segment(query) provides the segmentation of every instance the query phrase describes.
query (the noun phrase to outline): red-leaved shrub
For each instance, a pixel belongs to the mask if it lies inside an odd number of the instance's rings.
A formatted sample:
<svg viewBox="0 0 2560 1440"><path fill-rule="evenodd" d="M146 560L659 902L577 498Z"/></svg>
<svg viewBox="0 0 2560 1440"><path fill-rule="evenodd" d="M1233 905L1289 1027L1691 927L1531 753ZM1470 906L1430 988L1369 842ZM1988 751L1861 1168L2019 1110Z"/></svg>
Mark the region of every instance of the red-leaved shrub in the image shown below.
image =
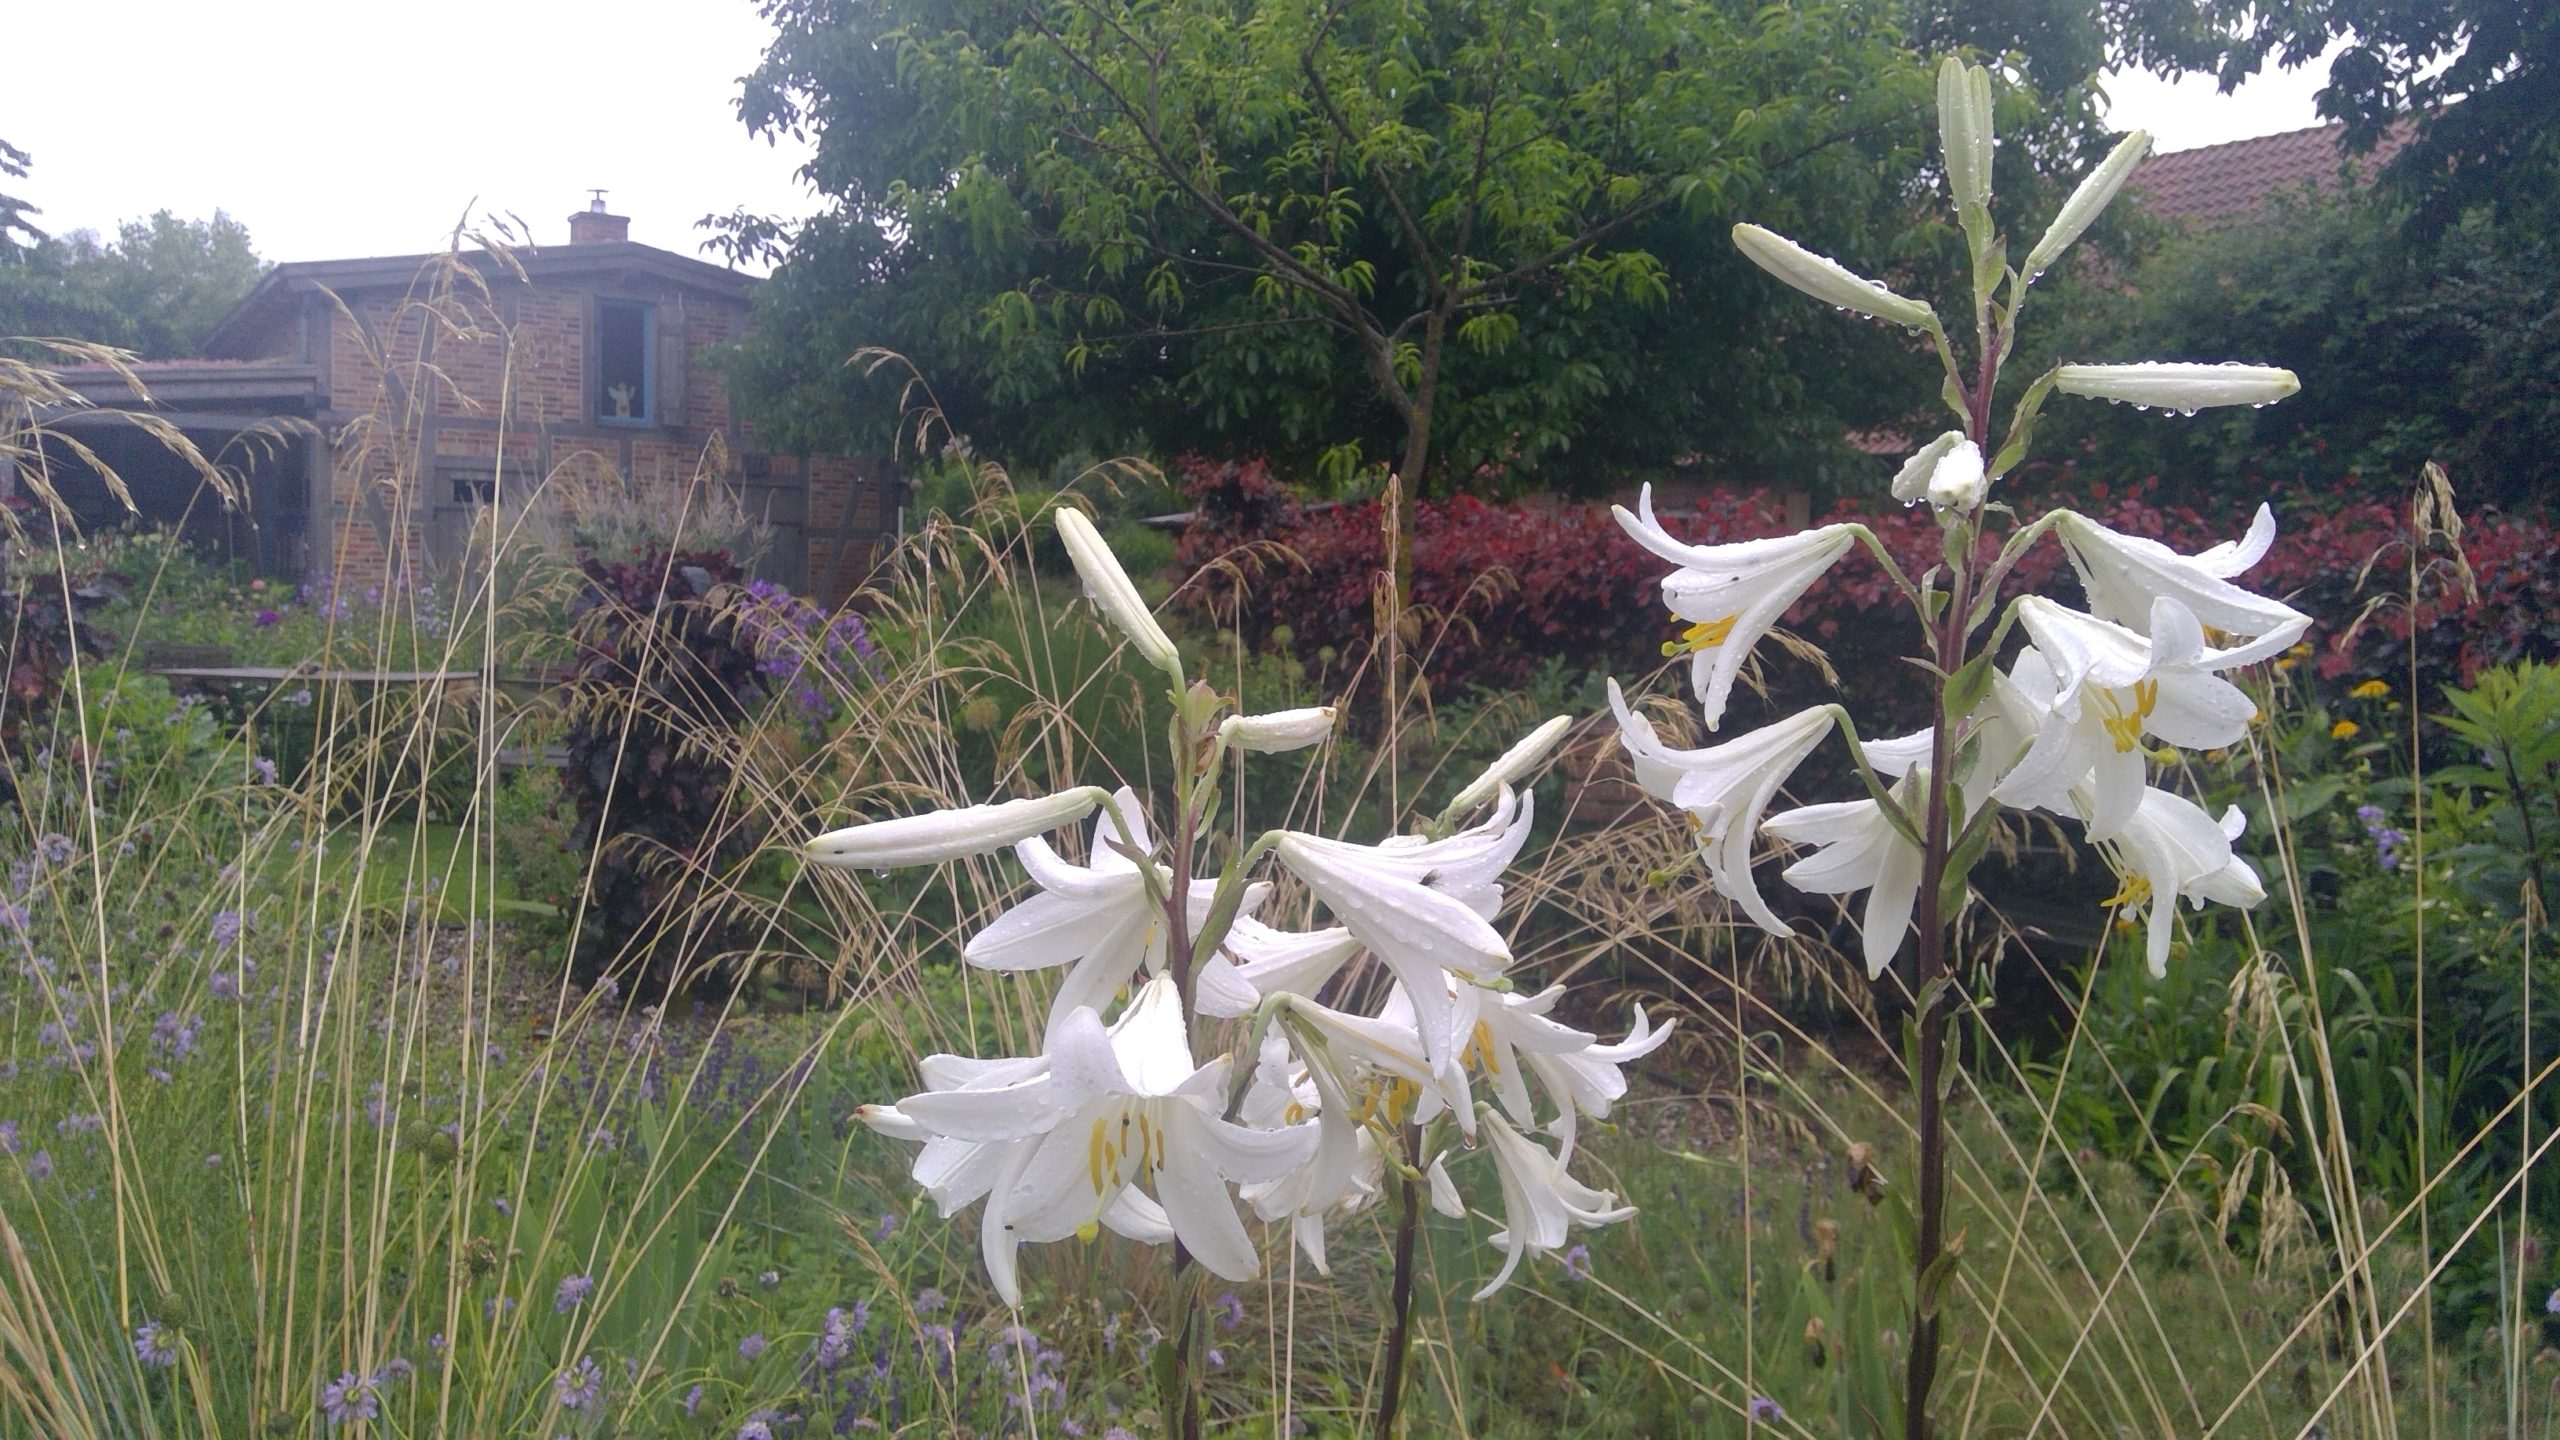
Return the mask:
<svg viewBox="0 0 2560 1440"><path fill-rule="evenodd" d="M1634 677L1662 663L1661 646L1679 627L1661 606L1657 586L1666 566L1627 537L1603 506L1500 505L1462 498L1418 504L1413 518L1415 647L1435 692L1516 685L1552 655L1578 668ZM2414 612L2402 600L2407 575L2404 512L2377 501L2284 519L2273 551L2242 580L2255 590L2286 597L2315 617L2313 673L2343 683L2379 676L2399 688L2416 635L2422 708L2487 665L2560 653L2560 567L2547 521L2489 514L2473 518L2463 542L2479 588L2476 602L2451 584L2445 565L2427 566ZM1312 665L1326 652L1355 660L1374 638L1373 593L1383 566L1384 541L1378 504L1295 507L1265 465L1185 461L1198 517L1180 552L1188 569L1225 557L1231 568L1199 577L1187 597L1258 647L1278 643ZM1926 723L1923 687L1912 683L1913 612L1870 556L1848 554L1790 610L1784 625L1826 652L1852 708L1871 726ZM2074 502L2100 522L2192 552L2241 534L2257 497L2220 515L2152 503L2147 488ZM1727 491L1661 517L1680 538L1710 543L1785 533L1783 508L1767 493ZM1927 509L1842 503L1819 520L1862 518L1914 579L1942 559L1940 531ZM1763 647L1763 670L1778 708L1836 697L1811 666ZM2061 548L2046 540L2021 560L2005 589L2078 597ZM2031 517L2049 506L2010 496Z"/></svg>

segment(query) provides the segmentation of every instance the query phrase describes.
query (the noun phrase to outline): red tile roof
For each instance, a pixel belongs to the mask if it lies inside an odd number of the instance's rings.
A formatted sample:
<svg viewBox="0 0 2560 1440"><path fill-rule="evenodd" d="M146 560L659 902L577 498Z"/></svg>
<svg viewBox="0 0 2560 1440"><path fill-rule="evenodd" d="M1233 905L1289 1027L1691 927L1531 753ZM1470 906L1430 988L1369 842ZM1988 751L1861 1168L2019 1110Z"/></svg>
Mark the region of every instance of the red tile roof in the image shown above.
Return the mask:
<svg viewBox="0 0 2560 1440"><path fill-rule="evenodd" d="M2347 158L2339 146L2344 126L2331 125L2151 156L2137 169L2128 186L2139 194L2143 208L2152 215L2209 225L2258 213L2272 196L2311 186L2328 195L2337 192L2343 173L2366 184L2409 138L2406 124L2393 125L2370 154Z"/></svg>

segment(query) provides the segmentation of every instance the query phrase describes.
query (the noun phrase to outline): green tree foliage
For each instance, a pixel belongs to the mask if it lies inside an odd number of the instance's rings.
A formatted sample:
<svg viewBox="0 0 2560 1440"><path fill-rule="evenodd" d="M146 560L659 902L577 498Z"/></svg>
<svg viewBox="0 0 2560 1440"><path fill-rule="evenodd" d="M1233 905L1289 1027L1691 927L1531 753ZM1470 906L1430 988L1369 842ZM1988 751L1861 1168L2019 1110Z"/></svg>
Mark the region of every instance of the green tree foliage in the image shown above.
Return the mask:
<svg viewBox="0 0 2560 1440"><path fill-rule="evenodd" d="M1840 0L1773 8L1716 0L1431 0L1427 3L1056 0L1001 8L963 0L768 0L779 34L740 103L751 128L815 137L811 178L833 206L791 237L737 374L770 431L808 445L882 445L905 372L864 377L845 357L872 346L909 356L955 423L984 448L1025 460L1131 445L1262 450L1291 462L1387 461L1437 490L1496 487L1570 451L1586 467L1703 456L1849 473L1842 433L1922 407L1883 328L1821 338L1740 269L1723 232L1747 214L1884 269L1913 264L1941 243L1897 181L1928 142L1929 69L1913 35L1995 44L1898 0ZM2010 86L2002 123L2021 136L2018 188L2087 160L2087 14L2025 0L2004 20L2054 36L2050 61L2020 60L2061 103ZM739 215L718 224L740 250L781 243L771 224Z"/></svg>
<svg viewBox="0 0 2560 1440"><path fill-rule="evenodd" d="M13 195L0 192L0 264L17 263L25 257L29 246L42 241L46 236L27 217L40 212L38 208ZM0 177L23 179L28 176L31 157L26 152L0 139Z"/></svg>
<svg viewBox="0 0 2560 1440"><path fill-rule="evenodd" d="M2550 459L2560 448L2560 258L2536 227L2499 223L2480 209L2433 236L2404 225L2408 211L2385 194L2345 201L2282 200L2257 222L2168 238L2128 272L2081 290L2049 334L2054 359L2112 359L2139 351L2182 359L2221 356L2288 365L2302 377L2302 392L2269 410L2212 412L2167 425L2108 405L2048 406L2043 435L2095 477L2116 481L2159 475L2168 494L2229 494L2233 486L2342 500L2403 491L2428 459L2445 463L2467 500L2547 503L2555 495Z"/></svg>
<svg viewBox="0 0 2560 1440"><path fill-rule="evenodd" d="M0 258L0 335L86 339L134 350L147 359L194 357L215 324L246 294L267 268L253 250L247 228L218 210L209 221L187 220L163 209L146 221L125 222L112 242L87 231L36 239L11 261Z"/></svg>
<svg viewBox="0 0 2560 1440"><path fill-rule="evenodd" d="M2416 133L2386 175L2424 231L2445 229L2471 208L2488 205L2503 219L2539 216L2547 225L2560 201L2560 8L2542 0L2217 0L2200 10L2223 37L2222 82L2229 89L2270 60L2287 67L2308 62L2341 36L2349 42L2333 63L2318 101L2322 115L2346 122L2349 149L2367 152L2400 117L2417 117Z"/></svg>

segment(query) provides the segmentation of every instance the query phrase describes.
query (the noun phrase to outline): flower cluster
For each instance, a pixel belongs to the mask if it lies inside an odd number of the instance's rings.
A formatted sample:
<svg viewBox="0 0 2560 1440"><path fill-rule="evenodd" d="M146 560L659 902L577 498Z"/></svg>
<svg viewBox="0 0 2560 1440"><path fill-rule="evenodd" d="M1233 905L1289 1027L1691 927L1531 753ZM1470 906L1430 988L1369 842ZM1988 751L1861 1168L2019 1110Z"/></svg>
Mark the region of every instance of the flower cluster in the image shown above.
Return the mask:
<svg viewBox="0 0 2560 1440"><path fill-rule="evenodd" d="M2107 853L2122 882L2113 903L2144 911L2150 967L2164 969L2175 902L2253 905L2264 896L2254 870L2231 849L2242 824L2236 808L2217 818L2182 796L2149 784L2154 747L2217 748L2241 742L2259 707L2229 673L2285 652L2310 624L2302 613L2232 584L2273 543L2273 518L2264 508L2245 538L2191 556L2061 510L2012 537L2015 548L2050 530L2068 554L2090 601L2085 612L2030 593L2007 606L1997 633L2022 630L2028 639L2003 668L1996 646L1977 659L1968 698L1943 739L1932 730L1861 744L1839 706L1820 706L1703 749L1673 749L1611 683L1622 742L1646 791L1686 812L1715 886L1769 932L1793 933L1757 890L1750 867L1758 834L1810 848L1780 876L1807 894L1869 893L1861 928L1869 971L1879 975L1902 946L1922 880L1922 813L1931 765L1945 767L1951 830L1978 835L1999 805L2041 810L2075 822ZM1787 539L1700 546L1681 543L1653 515L1648 494L1636 512L1618 511L1629 535L1676 566L1662 582L1666 605L1686 627L1676 647L1690 652L1707 730L1718 729L1728 693L1752 646L1814 578L1865 537L1856 523L1830 524ZM1867 798L1765 813L1778 788L1836 727L1844 731L1874 792Z"/></svg>
<svg viewBox="0 0 2560 1440"><path fill-rule="evenodd" d="M1397 1192L1464 1214L1447 1162L1471 1153L1490 1156L1505 1214L1503 1266L1479 1295L1500 1289L1526 1254L1562 1250L1570 1227L1606 1225L1633 1212L1566 1173L1581 1116L1604 1116L1627 1087L1621 1068L1665 1040L1638 1009L1629 1036L1611 1045L1552 1016L1562 991L1515 988L1509 946L1496 926L1504 873L1529 836L1534 804L1515 789L1563 733L1557 719L1514 746L1420 832L1367 844L1286 829L1267 832L1214 873L1195 862L1206 799L1229 752L1284 752L1325 742L1335 725L1331 709L1233 716L1205 686L1184 686L1176 651L1085 517L1064 509L1057 527L1098 608L1173 682L1178 750L1190 772L1169 832L1159 832L1134 791L1092 788L859 825L811 841L811 859L856 871L932 863L1011 846L1035 888L966 942L963 959L985 971L1063 970L1038 1055L992 1059L930 1055L917 1094L860 1112L873 1129L920 1145L912 1174L948 1216L980 1205L983 1258L998 1293L1019 1304L1018 1247L1109 1230L1145 1244L1176 1242L1210 1272L1233 1282L1257 1276L1261 1262L1244 1216L1287 1226L1313 1265L1325 1269L1327 1227ZM1269 858L1330 914L1331 926L1293 931L1259 918L1277 888L1252 872ZM1094 816L1081 861L1058 852L1047 833Z"/></svg>
<svg viewBox="0 0 2560 1440"><path fill-rule="evenodd" d="M2138 131L2080 186L2021 269L2011 271L1989 213L1990 115L1986 73L1950 59L1940 75L1942 137L1959 220L1976 253L1975 304L1990 354L1969 388L1934 311L1754 225L1736 226L1736 246L1779 280L1832 305L1927 333L1946 367L1948 403L1962 422L1911 454L1891 484L1894 496L1936 520L1944 559L1914 584L1872 528L1847 518L1783 537L1694 545L1672 535L1653 512L1649 487L1635 511L1615 511L1628 536L1670 566L1661 598L1684 628L1665 653L1687 653L1706 730L1719 729L1731 690L1755 643L1851 549L1865 546L1917 615L1934 706L1928 729L1864 744L1844 708L1823 704L1703 749L1675 749L1610 685L1621 738L1642 787L1685 813L1713 885L1767 931L1792 933L1752 880L1754 842L1763 834L1803 849L1781 878L1807 894L1866 894L1862 945L1871 975L1885 971L1916 921L1932 946L2002 807L2039 810L2079 824L2122 881L2110 904L2144 913L2149 967L2164 970L2176 902L2253 905L2264 896L2257 874L2232 848L2243 824L2236 807L2219 817L2149 781L2156 750L2228 747L2244 739L2259 706L2230 676L2295 647L2311 623L2303 612L2235 585L2273 546L2276 522L2263 504L2244 536L2190 554L2063 508L1999 537L1988 532L1990 487L2023 457L2038 408L2054 393L2188 412L2211 405L2267 405L2297 388L2292 373L2271 367L2185 364L2059 365L2025 389L2006 440L1990 451L1992 386L2025 286L2089 225L2148 143ZM1779 787L1835 728L1844 733L1869 796L1765 814ZM2003 604L2003 586L2044 536L2057 539L2087 601L2078 610L2030 590ZM2005 274L2013 297L1996 318L1990 294ZM1924 962L1924 987L1944 971ZM2026 642L2001 662L2014 633Z"/></svg>
<svg viewBox="0 0 2560 1440"><path fill-rule="evenodd" d="M765 579L749 580L742 593L741 632L758 658L756 670L774 681L777 689L787 694L796 712L813 727L822 727L838 713L837 695L871 676L876 647L861 616L848 609L830 616L813 602Z"/></svg>

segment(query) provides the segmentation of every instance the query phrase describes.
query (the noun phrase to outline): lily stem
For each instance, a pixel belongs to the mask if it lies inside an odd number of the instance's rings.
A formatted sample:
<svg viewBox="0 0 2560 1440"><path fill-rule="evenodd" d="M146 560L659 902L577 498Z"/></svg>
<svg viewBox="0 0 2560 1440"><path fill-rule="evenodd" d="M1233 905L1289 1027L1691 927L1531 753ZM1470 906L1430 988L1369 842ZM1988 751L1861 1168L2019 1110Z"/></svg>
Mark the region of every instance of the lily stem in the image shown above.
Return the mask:
<svg viewBox="0 0 2560 1440"><path fill-rule="evenodd" d="M1399 1180L1399 1212L1396 1232L1391 1293L1392 1322L1388 1335L1374 1435L1375 1440L1393 1440L1411 1336L1418 1222L1421 1200L1416 1181L1408 1176ZM1405 1132L1407 1166L1419 1160L1419 1128L1408 1125Z"/></svg>
<svg viewBox="0 0 2560 1440"><path fill-rule="evenodd" d="M1956 567L1947 603L1934 625L1936 715L1922 829L1923 861L1916 915L1918 1006L1915 1054L1912 1058L1918 1131L1917 1232L1914 1260L1914 1304L1906 1369L1905 1440L1931 1440L1930 1403L1937 1377L1940 1345L1939 1300L1950 1288L1935 1272L1945 1251L1945 1141L1943 1108L1946 1018L1950 995L1945 884L1951 852L1950 782L1957 749L1954 727L1963 717L1947 714L1948 680L1965 665L1980 521L1978 513L1964 520L1963 565ZM1966 393L1969 436L1979 441L1988 434L1990 406L1999 371L1998 337L1986 336L1975 385Z"/></svg>

